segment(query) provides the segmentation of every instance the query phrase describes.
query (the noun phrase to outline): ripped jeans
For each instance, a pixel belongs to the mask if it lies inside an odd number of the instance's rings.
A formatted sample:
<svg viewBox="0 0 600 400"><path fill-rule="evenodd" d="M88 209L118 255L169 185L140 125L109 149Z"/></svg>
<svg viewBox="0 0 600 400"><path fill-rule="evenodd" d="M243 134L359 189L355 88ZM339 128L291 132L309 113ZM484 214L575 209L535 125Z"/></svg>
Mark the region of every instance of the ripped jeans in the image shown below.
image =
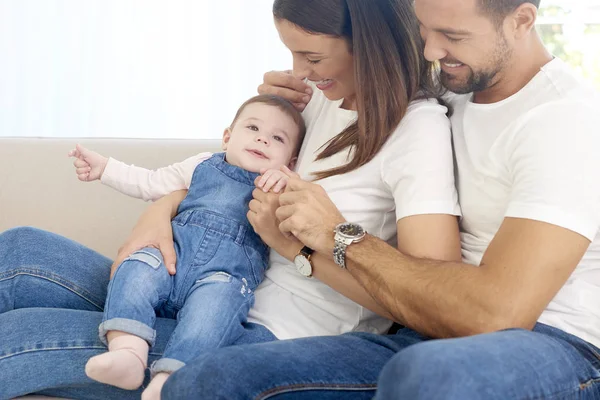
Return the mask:
<svg viewBox="0 0 600 400"><path fill-rule="evenodd" d="M160 251L154 248L145 248L130 255L118 268L109 284L103 320L99 328L100 338L105 344L107 331L115 330L130 333L146 340L150 346L154 345L156 334L154 327L157 317L177 318L177 325L167 344L162 357L151 366L152 375L161 372L174 372L196 357L208 351L234 343L243 333L249 310L254 300L254 290L262 278L267 264L266 254L268 249L262 242L256 243L255 234L243 225L216 214L195 211L174 219L173 228L177 258L177 273L173 276L169 275L163 261Z"/></svg>

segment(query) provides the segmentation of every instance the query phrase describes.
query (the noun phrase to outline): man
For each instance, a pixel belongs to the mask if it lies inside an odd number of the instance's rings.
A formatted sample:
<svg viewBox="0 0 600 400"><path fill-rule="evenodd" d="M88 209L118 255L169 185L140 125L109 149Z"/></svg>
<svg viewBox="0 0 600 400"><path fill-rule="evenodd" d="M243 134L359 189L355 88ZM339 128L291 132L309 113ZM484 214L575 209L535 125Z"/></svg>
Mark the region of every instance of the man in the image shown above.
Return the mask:
<svg viewBox="0 0 600 400"><path fill-rule="evenodd" d="M534 28L539 0L415 0L415 9L421 25L427 59L440 62L442 84L452 92L454 144L458 169L457 182L463 217L460 225L464 263L435 262L407 257L371 236L346 247L345 260L348 270L384 308L407 327L395 335L355 334L277 342L227 349L174 375L163 390L163 397L206 396L216 398L372 398L377 388L376 399L437 399L600 398L600 236L600 158L595 154L600 146L600 101L574 77L564 63L548 54ZM336 245L325 216L309 212L307 203L297 202L293 219L281 224L307 246L320 251L333 251ZM295 103L302 103L303 86L283 73L267 74L260 91L285 95ZM303 197L327 206L329 200L311 184L294 181L289 183L293 191L304 191ZM329 243L317 243L314 238L330 235Z"/></svg>

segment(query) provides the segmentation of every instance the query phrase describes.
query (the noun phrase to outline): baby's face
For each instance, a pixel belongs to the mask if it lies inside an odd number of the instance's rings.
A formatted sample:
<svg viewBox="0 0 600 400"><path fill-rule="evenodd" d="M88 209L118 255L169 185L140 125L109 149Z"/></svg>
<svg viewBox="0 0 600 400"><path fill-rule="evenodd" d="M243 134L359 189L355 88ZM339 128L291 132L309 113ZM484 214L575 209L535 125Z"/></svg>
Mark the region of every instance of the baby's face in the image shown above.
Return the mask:
<svg viewBox="0 0 600 400"><path fill-rule="evenodd" d="M295 151L298 146L299 127L291 117L276 107L262 103L253 103L246 106L233 126L225 130L223 140L223 148L226 152L226 158L228 163L258 174L263 169L278 169L284 165L292 168L295 161Z"/></svg>

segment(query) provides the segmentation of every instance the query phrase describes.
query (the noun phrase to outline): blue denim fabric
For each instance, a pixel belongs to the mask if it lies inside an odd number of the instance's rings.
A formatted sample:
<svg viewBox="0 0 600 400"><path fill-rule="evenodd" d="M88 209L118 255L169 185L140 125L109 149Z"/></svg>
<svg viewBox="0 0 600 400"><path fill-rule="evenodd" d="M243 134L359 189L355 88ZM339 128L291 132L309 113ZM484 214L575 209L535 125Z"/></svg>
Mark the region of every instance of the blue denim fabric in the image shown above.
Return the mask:
<svg viewBox="0 0 600 400"><path fill-rule="evenodd" d="M498 399L600 399L600 355L598 349L580 339L539 323L534 332L513 330L459 339L429 341L412 330L404 329L396 335L350 334L334 337L321 337L255 344L276 339L266 328L255 324L245 324L246 330L233 347L222 348L201 356L173 374L163 389L163 399L209 398L214 399L372 399L379 384L378 399L398 398L488 399L487 385L491 386ZM0 400L31 393L81 399L139 399L141 391L125 391L95 382L85 376L84 366L89 358L105 351L96 329L102 318L102 309L109 277L110 260L66 238L32 228L19 228L0 233ZM160 358L176 325L173 319L157 318L155 326L157 333L156 342L150 351L150 362ZM57 307L56 309L23 307Z"/></svg>
<svg viewBox="0 0 600 400"><path fill-rule="evenodd" d="M140 336L153 347L156 333L154 327L157 316L177 319L178 323L161 359L152 366L152 372L173 372L197 356L215 348L229 345L242 335L249 310L254 300L254 290L263 278L268 262L268 248L253 230L246 217L255 179L259 175L225 163L224 153L218 153L196 167L187 196L181 204L172 224L177 261L177 272L173 277L168 274L159 250L147 247L132 254L119 266L109 285L103 322L100 326L100 339L106 344L106 331L117 330Z"/></svg>
<svg viewBox="0 0 600 400"><path fill-rule="evenodd" d="M43 395L80 399L139 399L142 390L126 391L90 380L85 374L84 367L89 358L107 351L98 337L98 327L102 319L102 311L109 279L111 260L69 239L34 228L16 228L0 233L0 400L9 399L31 393ZM176 320L157 317L155 328L157 332L155 344L150 350L149 363L161 358L176 326ZM276 340L272 333L261 325L247 323L242 336L237 339L236 343L244 344ZM150 380L148 375L144 385Z"/></svg>
<svg viewBox="0 0 600 400"><path fill-rule="evenodd" d="M0 399L4 400L32 393L49 396L91 400L124 399L139 400L142 392L149 382L150 374L147 374L143 387L134 391L123 390L93 381L85 375L85 365L89 358L106 352L106 348L99 338L97 328L102 319L102 313L98 312L48 308L27 308L14 310L0 314L0 395ZM172 319L158 318L155 327L157 331L156 343L149 351L149 363L160 360L177 323ZM236 343L254 343L276 339L268 329L258 324L246 324L244 333ZM52 288L53 293L60 294L60 287Z"/></svg>
<svg viewBox="0 0 600 400"><path fill-rule="evenodd" d="M246 216L249 202L252 198L252 191L254 187L254 180L260 174L247 171L241 168L228 164L225 160L225 153L216 153L207 160L198 165L194 172L188 194L179 206L178 215L190 210L200 209L213 211L222 216L229 219L242 222L252 230L251 226L247 221Z"/></svg>
<svg viewBox="0 0 600 400"><path fill-rule="evenodd" d="M466 338L447 340L432 340L409 348L398 353L387 363L380 376L376 400L395 399L470 399L493 400L518 399L600 399L600 350L585 341L558 329L542 324L537 324L533 331L514 329Z"/></svg>
<svg viewBox="0 0 600 400"><path fill-rule="evenodd" d="M60 236L34 228L22 227L5 231L0 234L0 314L15 309L34 307L65 308L93 311L102 311L106 299L111 260L78 243Z"/></svg>
<svg viewBox="0 0 600 400"><path fill-rule="evenodd" d="M288 400L339 399L409 399L413 400L524 399L600 399L600 355L598 349L586 342L562 331L539 323L533 331L511 330L457 339L430 340L409 329L400 330L398 334L385 336L365 333L348 334L335 337L318 337L223 348L207 356L201 356L171 376L163 388L161 395L162 400L180 399L284 399ZM223 380L224 376L236 379Z"/></svg>

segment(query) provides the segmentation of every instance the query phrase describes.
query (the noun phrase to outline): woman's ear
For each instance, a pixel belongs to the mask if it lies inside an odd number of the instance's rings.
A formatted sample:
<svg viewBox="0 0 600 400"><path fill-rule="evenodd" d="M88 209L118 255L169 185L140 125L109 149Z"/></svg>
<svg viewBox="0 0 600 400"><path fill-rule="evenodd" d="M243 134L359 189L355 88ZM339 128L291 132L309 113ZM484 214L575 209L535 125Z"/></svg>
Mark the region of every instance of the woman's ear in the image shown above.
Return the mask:
<svg viewBox="0 0 600 400"><path fill-rule="evenodd" d="M227 146L229 141L231 137L231 130L229 127L224 130L222 144L222 150L227 150Z"/></svg>
<svg viewBox="0 0 600 400"><path fill-rule="evenodd" d="M298 159L297 157L293 157L290 161L287 166L290 170L294 171Z"/></svg>

